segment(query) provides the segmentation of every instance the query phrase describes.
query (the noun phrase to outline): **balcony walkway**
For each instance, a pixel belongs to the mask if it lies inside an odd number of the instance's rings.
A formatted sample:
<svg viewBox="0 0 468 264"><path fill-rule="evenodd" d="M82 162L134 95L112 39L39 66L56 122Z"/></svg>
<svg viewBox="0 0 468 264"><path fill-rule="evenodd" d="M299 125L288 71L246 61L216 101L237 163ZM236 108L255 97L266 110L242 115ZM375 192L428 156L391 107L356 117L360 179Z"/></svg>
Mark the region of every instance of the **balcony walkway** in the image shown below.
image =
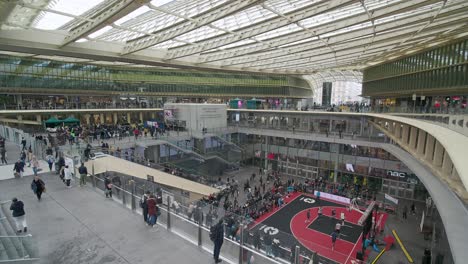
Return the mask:
<svg viewBox="0 0 468 264"><path fill-rule="evenodd" d="M31 177L1 181L0 188L0 201L9 200L13 197L17 197L25 203L26 218L28 223L28 228L38 244L39 249L40 263L46 264L75 263L100 264L109 263L117 264L122 263L130 264L179 263L186 263L205 264L213 262L212 255L161 227L156 230L144 225L142 217L118 203L104 197L90 187L81 188L76 186L68 190L55 174L46 173L42 177L46 184L47 193L43 195L42 201L38 202L30 188Z"/></svg>

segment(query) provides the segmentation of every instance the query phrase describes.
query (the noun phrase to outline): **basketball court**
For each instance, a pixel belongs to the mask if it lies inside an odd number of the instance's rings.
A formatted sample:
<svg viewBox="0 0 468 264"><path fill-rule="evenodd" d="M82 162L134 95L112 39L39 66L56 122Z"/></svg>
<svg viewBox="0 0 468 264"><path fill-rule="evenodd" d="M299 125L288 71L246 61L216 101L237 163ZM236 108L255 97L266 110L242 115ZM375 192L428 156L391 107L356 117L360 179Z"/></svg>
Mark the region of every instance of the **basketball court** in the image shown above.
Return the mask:
<svg viewBox="0 0 468 264"><path fill-rule="evenodd" d="M273 239L279 241L282 248L289 248L299 245L303 250L302 252L310 256L312 251L317 252L320 256L320 260L324 263L353 263L355 260L356 252L361 250L362 244L362 237L363 227L357 223L364 213L357 210L349 210L346 204L344 204L324 198L318 200L313 197L306 194L298 193L294 193L285 199L287 204L259 218L249 231L254 232L260 229L262 236L268 232ZM337 222L343 223L340 218L344 212L345 220L336 242L334 250L332 248L331 233L335 230L335 226ZM322 216L318 215L319 206L322 206ZM307 221L307 211L310 210L310 221ZM336 214L332 218L332 211L334 209ZM380 224L383 227L386 217Z"/></svg>

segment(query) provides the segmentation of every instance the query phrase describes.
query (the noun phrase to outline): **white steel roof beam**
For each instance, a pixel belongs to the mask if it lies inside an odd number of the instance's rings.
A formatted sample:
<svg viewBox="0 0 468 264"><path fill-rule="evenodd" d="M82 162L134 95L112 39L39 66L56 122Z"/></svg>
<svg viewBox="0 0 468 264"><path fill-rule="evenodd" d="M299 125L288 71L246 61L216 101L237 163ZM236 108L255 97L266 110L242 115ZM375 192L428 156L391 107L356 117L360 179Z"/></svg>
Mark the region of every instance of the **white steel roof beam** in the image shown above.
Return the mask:
<svg viewBox="0 0 468 264"><path fill-rule="evenodd" d="M16 5L15 1L7 1L5 2L1 2L0 5L0 26L3 22L7 21L9 16L12 12L16 6Z"/></svg>
<svg viewBox="0 0 468 264"><path fill-rule="evenodd" d="M69 34L65 38L62 46L66 45L79 39L85 37L90 34L110 24L132 12L139 8L143 5L149 2L151 0L115 0L113 5L92 17L93 21L92 22L88 21L79 25L71 30Z"/></svg>
<svg viewBox="0 0 468 264"><path fill-rule="evenodd" d="M153 32L158 36L153 35L145 36L128 42L122 53L127 54L135 52L144 49L186 33L209 24L253 5L258 4L266 0L244 0L240 1L236 0L232 0L232 1L218 5L205 12L194 17L173 25L167 28ZM161 12L161 7L157 9Z"/></svg>
<svg viewBox="0 0 468 264"><path fill-rule="evenodd" d="M256 52L278 46L284 45L309 38L311 36L305 31L298 32L289 34L263 41L254 45L247 45L219 52L207 53L201 60L202 63L220 60L233 57ZM364 12L358 14L340 19L314 27L308 29L318 34L322 34L331 32L335 30L358 24L363 23L369 20L368 15ZM405 1L395 4L383 7L372 11L374 19L385 17L399 13L403 10L407 11L418 8L422 6L440 1L441 0L417 0L413 1Z"/></svg>
<svg viewBox="0 0 468 264"><path fill-rule="evenodd" d="M402 38L414 35L418 28L409 27L396 31L395 30L385 33L377 35L374 40L375 45L369 44L369 40L374 39L373 35L363 38L357 38L357 39L332 46L335 49L334 53L342 52L351 49L361 48L365 51L365 47L384 46L392 45L401 42ZM312 58L318 55L326 54L330 54L329 49L326 47L317 49L309 50L287 56L257 61L245 64L241 64L246 67L255 67L260 65L271 64L288 61L296 61L301 59ZM460 22L468 21L468 17L463 20L458 20L446 23L441 23L435 24L426 31L421 32L419 36L424 36L437 34L460 24Z"/></svg>
<svg viewBox="0 0 468 264"><path fill-rule="evenodd" d="M257 62L261 60L269 59L307 51L319 48L324 47L323 43L316 41L311 41L311 44L303 43L280 50L276 50L276 49L256 55L245 56L237 58L231 60L223 61L223 65L236 65L251 62ZM382 32L407 26L420 24L425 21L429 21L431 19L430 14L421 14L416 16L403 19L398 21L388 22L376 25L375 28L376 32ZM373 27L366 27L333 36L326 39L327 43L330 45L341 42L351 42L350 39L373 34ZM464 7L450 12L444 13L439 16L440 20L444 19L452 21L455 21L467 16L468 7ZM460 13L465 14L464 16L460 17ZM416 31L416 28L412 29L410 28L411 31ZM377 40L381 37L377 36Z"/></svg>
<svg viewBox="0 0 468 264"><path fill-rule="evenodd" d="M318 3L315 3L303 8L285 14L283 14L291 19L287 20L280 16L275 17L264 22L235 31L238 34L228 34L199 42L197 46L185 46L170 50L166 57L168 59L174 59L187 56L233 43L245 39L264 33L269 31L304 19L313 16L356 2L356 0L325 0Z"/></svg>

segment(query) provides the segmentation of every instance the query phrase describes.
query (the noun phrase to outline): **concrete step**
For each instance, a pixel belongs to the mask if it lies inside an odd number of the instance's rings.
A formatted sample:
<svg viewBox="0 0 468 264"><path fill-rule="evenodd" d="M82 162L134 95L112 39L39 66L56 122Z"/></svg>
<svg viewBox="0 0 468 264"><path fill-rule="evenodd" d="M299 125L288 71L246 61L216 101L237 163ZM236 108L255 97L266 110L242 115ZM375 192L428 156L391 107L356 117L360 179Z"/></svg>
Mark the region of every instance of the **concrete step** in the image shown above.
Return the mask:
<svg viewBox="0 0 468 264"><path fill-rule="evenodd" d="M0 242L2 245L5 251L8 260L18 259L22 257L21 253L17 251L19 250L15 247L14 238L10 237L5 227L9 224L6 218L2 221L0 221Z"/></svg>
<svg viewBox="0 0 468 264"><path fill-rule="evenodd" d="M37 247L33 244L35 243L34 239L31 235L26 237L13 237L10 239L17 250L18 254L21 258L34 258L38 257ZM0 206L2 213L6 218L0 226L3 226L8 236L16 236L16 229L13 218L9 212L9 204L4 204ZM22 233L23 236L26 236L27 234Z"/></svg>

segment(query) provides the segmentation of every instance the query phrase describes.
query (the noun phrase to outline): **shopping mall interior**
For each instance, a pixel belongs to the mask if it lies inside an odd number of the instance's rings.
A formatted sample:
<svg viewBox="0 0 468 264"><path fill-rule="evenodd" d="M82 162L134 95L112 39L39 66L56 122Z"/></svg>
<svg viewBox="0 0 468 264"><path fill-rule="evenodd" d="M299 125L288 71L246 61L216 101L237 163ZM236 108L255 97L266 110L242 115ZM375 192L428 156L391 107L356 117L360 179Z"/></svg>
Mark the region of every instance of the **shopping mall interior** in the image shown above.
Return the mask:
<svg viewBox="0 0 468 264"><path fill-rule="evenodd" d="M256 264L465 263L468 258L468 163L468 1L462 0L42 0L0 0L0 263L87 264L207 263Z"/></svg>

